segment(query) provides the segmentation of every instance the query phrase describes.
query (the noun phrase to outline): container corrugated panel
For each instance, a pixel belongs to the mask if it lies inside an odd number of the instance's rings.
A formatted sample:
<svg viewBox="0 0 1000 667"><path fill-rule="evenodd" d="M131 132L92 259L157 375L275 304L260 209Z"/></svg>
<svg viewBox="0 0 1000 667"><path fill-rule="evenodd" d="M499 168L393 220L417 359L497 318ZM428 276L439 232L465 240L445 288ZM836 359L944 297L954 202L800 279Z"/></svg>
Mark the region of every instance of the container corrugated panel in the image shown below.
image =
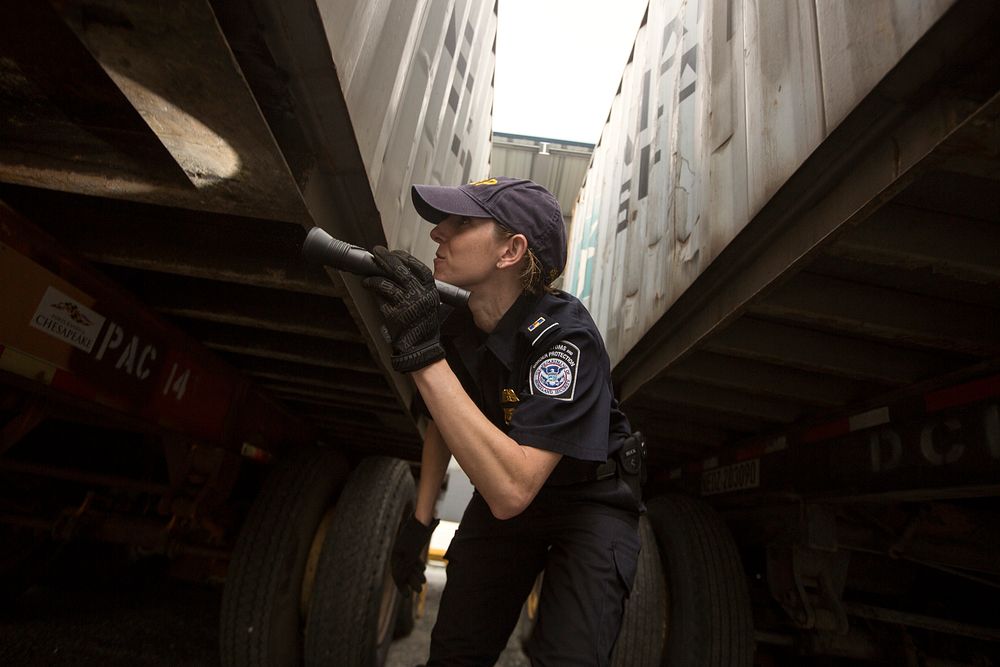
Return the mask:
<svg viewBox="0 0 1000 667"><path fill-rule="evenodd" d="M954 0L874 0L862 3L844 3L833 0L786 2L723 0L651 0L575 208L570 239L570 254L564 286L584 300L604 334L613 364L618 362L725 248L807 158L951 5Z"/></svg>
<svg viewBox="0 0 1000 667"><path fill-rule="evenodd" d="M592 144L501 133L493 133L492 169L494 174L530 179L549 189L557 198L565 218L569 221L589 164L593 148Z"/></svg>
<svg viewBox="0 0 1000 667"><path fill-rule="evenodd" d="M411 183L456 184L486 176L489 172L492 119L494 52L497 19L495 3L466 0L451 1L375 0L371 2L323 3L321 10L363 160L390 248L405 248L427 262L435 253L427 225L421 224L410 202Z"/></svg>

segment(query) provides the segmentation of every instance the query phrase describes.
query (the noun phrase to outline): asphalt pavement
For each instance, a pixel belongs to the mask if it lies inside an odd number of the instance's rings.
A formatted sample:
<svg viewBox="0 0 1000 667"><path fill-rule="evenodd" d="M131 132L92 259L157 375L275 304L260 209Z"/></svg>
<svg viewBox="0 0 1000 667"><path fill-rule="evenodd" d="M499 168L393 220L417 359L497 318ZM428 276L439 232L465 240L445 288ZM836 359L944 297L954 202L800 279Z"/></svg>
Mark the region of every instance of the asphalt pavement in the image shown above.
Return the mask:
<svg viewBox="0 0 1000 667"><path fill-rule="evenodd" d="M222 592L221 585L186 582L166 577L162 561L148 559L126 566L100 567L98 563L62 572L33 587L13 603L0 610L0 665L7 667L33 666L60 667L107 667L214 666L219 664L218 631ZM445 580L445 568L434 563L427 568L428 586L424 611L410 636L393 642L387 661L388 667L413 667L426 661L430 636ZM501 667L528 667L515 635L497 664Z"/></svg>
<svg viewBox="0 0 1000 667"><path fill-rule="evenodd" d="M166 577L160 563L136 563L115 572L94 569L74 574L64 572L32 588L0 612L0 664L9 666L138 667L169 665L205 666L218 664L218 630L222 591L220 586L179 581Z"/></svg>

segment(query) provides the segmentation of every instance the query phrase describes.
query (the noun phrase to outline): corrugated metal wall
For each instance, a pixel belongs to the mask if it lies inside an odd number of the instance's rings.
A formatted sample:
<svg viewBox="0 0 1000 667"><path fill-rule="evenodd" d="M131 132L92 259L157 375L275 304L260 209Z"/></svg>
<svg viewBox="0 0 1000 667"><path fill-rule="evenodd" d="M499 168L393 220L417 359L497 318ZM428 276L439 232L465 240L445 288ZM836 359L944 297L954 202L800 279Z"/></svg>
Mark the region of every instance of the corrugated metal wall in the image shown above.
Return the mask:
<svg viewBox="0 0 1000 667"><path fill-rule="evenodd" d="M601 328L614 364L621 359L721 252L807 158L928 28L953 4L953 0L877 0L849 3L832 0L773 2L766 0L652 0L590 167L573 218L565 287L583 299Z"/></svg>
<svg viewBox="0 0 1000 667"><path fill-rule="evenodd" d="M573 209L589 165L593 149L591 144L502 133L493 133L492 174L531 179L547 188L557 197L567 222L571 218Z"/></svg>
<svg viewBox="0 0 1000 667"><path fill-rule="evenodd" d="M406 249L427 262L433 257L434 246L409 201L411 183L458 184L489 174L493 92L494 47L497 24L496 3L467 0L374 0L354 3L326 2L320 7L361 152L389 246Z"/></svg>

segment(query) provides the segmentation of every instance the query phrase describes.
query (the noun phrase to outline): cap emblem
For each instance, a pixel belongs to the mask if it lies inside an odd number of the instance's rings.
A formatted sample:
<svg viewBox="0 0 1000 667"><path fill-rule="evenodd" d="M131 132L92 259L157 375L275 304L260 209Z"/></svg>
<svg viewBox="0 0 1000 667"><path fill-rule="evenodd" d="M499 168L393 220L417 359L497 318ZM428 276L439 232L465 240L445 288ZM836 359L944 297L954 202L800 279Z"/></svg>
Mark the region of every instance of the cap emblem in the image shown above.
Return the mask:
<svg viewBox="0 0 1000 667"><path fill-rule="evenodd" d="M490 178L489 179L485 179L478 181L468 183L471 186L498 185L498 182L496 178Z"/></svg>

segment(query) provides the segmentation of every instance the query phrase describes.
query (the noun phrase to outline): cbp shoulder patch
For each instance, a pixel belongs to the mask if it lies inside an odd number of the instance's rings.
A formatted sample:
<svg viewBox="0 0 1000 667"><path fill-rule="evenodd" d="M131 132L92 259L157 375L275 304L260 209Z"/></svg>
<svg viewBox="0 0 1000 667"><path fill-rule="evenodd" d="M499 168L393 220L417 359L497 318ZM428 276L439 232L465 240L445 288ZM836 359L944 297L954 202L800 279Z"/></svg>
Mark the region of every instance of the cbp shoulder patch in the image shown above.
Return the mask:
<svg viewBox="0 0 1000 667"><path fill-rule="evenodd" d="M572 401L574 397L579 368L580 356L580 350L576 345L566 340L554 344L532 365L529 380L531 395L540 394L559 400Z"/></svg>

